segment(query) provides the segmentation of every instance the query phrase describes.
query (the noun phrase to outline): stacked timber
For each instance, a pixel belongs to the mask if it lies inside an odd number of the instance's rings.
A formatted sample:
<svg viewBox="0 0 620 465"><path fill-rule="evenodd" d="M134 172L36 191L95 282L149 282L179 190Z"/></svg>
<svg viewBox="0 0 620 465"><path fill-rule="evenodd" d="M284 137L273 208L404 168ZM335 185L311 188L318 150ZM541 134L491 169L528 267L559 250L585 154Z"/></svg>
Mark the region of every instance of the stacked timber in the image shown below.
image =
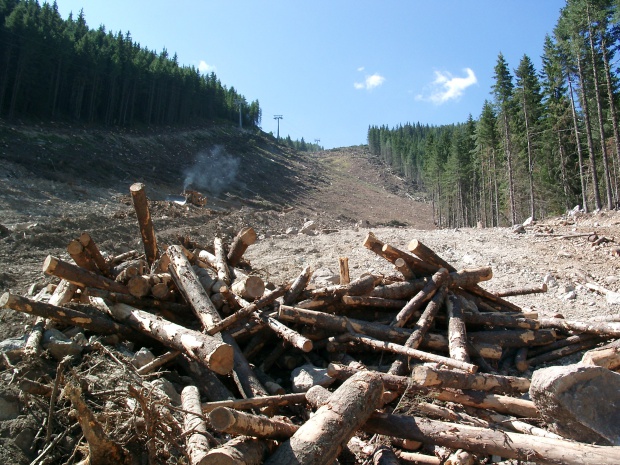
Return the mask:
<svg viewBox="0 0 620 465"><path fill-rule="evenodd" d="M130 186L144 250L111 257L101 252L89 232L70 241L67 250L72 261L48 256L42 271L60 281L50 299L31 299L5 292L0 298L0 307L38 316L24 350L24 357L45 357L39 346L45 326L66 329L77 328L98 338L89 343L92 351L106 354L123 367L122 385L134 418L140 410L142 421L114 423L105 407L109 391L89 389L97 362L82 370L84 353L59 362L52 386L23 374L19 388L48 400L46 452L55 448L52 432L61 420L53 413L63 407L58 395L75 411L87 448L77 442L70 455L94 463L134 463L148 456L149 463L163 463L181 453L189 464L251 464L414 463L474 464L509 458L532 463L601 464L620 463L619 447L568 440L541 427L545 422L536 404L528 397L533 369L620 338L620 329L616 323L567 321L524 312L505 297L545 291L538 286L492 294L480 285L494 275L489 267L457 270L420 241L413 239L405 252L368 233L362 245L394 265L394 273L388 276L366 273L351 279L346 256L339 259L341 284L320 288L311 285L312 270L308 267L281 285L266 284L243 258L244 251L258 239L252 227L244 227L229 246L216 236L208 249L191 248L187 237L178 244L161 245L157 240L143 184ZM136 369L119 351L121 341L130 341L135 349L146 346L158 355L151 362ZM588 353L588 363L614 370L619 368L617 342ZM174 380L177 393L154 402L146 382L154 377ZM299 382L302 372L310 381ZM177 407L172 397L180 394Z"/></svg>

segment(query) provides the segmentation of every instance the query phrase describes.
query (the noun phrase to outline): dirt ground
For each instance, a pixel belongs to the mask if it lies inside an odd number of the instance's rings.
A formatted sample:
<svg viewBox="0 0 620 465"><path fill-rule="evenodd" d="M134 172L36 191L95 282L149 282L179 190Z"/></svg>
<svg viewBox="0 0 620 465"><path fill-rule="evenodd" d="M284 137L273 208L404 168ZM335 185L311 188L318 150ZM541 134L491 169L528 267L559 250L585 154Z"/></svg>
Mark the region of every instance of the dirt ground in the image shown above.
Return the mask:
<svg viewBox="0 0 620 465"><path fill-rule="evenodd" d="M509 228L439 230L434 227L430 205L414 187L387 170L361 146L300 155L283 149L268 137L221 127L155 134L139 133L109 134L77 128L13 126L0 124L0 289L24 295L57 280L42 273L41 267L48 254L68 260L67 243L87 231L105 254L115 255L132 249L143 251L129 191L132 182L145 182L159 245L175 244L184 236L208 248L216 235L228 243L243 226L253 226L260 238L245 253L253 268L276 285L292 279L308 264L321 275L338 274L338 257L348 257L352 280L368 271L386 274L396 273L391 265L362 246L365 235L371 231L382 241L404 250L412 239L418 239L458 269L485 266L492 266L493 278L481 285L491 291L549 283L548 293L507 298L524 309L546 316L561 314L568 319L582 319L600 315L619 315L618 305L608 303L606 297L583 286L588 280L614 292L620 292L620 260L617 249L620 238L620 213L603 211L587 215L578 213L534 223L518 233ZM22 335L33 318L0 309L0 340ZM184 187L196 189L208 196L206 207L174 203L169 196L180 194ZM28 463L0 447L0 462ZM595 247L587 240L590 233L611 240ZM310 234L297 232L310 220L316 225ZM14 428L38 428L34 415L23 420L34 424ZM0 386L11 377L4 371Z"/></svg>

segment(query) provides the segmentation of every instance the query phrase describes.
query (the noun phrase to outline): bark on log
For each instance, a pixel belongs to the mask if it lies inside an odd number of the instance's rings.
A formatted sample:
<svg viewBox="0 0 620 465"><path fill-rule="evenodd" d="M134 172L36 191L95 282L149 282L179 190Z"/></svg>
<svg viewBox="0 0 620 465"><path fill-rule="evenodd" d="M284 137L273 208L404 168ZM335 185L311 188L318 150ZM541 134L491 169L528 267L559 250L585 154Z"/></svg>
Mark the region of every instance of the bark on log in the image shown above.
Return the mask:
<svg viewBox="0 0 620 465"><path fill-rule="evenodd" d="M266 461L265 465L282 465L302 464L306 465L331 464L336 458L357 429L363 424L379 405L383 391L383 385L378 377L365 373L360 373L346 381L333 393L327 404L317 410L314 416L304 423L292 437L281 445L271 457Z"/></svg>
<svg viewBox="0 0 620 465"><path fill-rule="evenodd" d="M85 249L83 245L76 238L69 243L67 247L67 251L77 266L93 272L98 273L99 271L94 261L90 255Z"/></svg>
<svg viewBox="0 0 620 465"><path fill-rule="evenodd" d="M242 435L251 436L264 439L289 439L300 427L289 422L277 419L240 412L227 407L217 407L209 413L209 419L212 426L216 431L236 435Z"/></svg>
<svg viewBox="0 0 620 465"><path fill-rule="evenodd" d="M97 245L88 232L83 232L80 236L78 240L84 247L87 250L94 261L98 269L104 274L108 274L109 270L109 263L105 259L101 253Z"/></svg>
<svg viewBox="0 0 620 465"><path fill-rule="evenodd" d="M420 465L441 465L441 459L437 457L421 453L409 452L399 451L397 455L400 461L405 464Z"/></svg>
<svg viewBox="0 0 620 465"><path fill-rule="evenodd" d="M145 185L141 183L135 183L129 187L134 207L136 212L147 261L150 267L155 262L159 255L157 244L145 189Z"/></svg>
<svg viewBox="0 0 620 465"><path fill-rule="evenodd" d="M168 347L182 352L219 374L227 374L232 370L234 361L233 349L230 345L208 335L191 330L124 304L114 304L110 309L116 319L157 340Z"/></svg>
<svg viewBox="0 0 620 465"><path fill-rule="evenodd" d="M109 264L110 268L131 259L135 259L139 254L137 250L132 250L125 252L115 256L109 259Z"/></svg>
<svg viewBox="0 0 620 465"><path fill-rule="evenodd" d="M52 275L65 280L82 287L93 287L120 293L129 294L128 288L124 285L100 275L64 261L50 255L48 255L43 264L43 272L47 274Z"/></svg>
<svg viewBox="0 0 620 465"><path fill-rule="evenodd" d="M177 287L183 295L206 330L208 330L216 324L220 322L221 318L195 273L189 261L180 246L169 246L166 253L170 258L170 272Z"/></svg>
<svg viewBox="0 0 620 465"><path fill-rule="evenodd" d="M383 277L370 274L367 274L345 285L336 285L318 289L304 293L304 297L313 299L326 298L341 299L344 295L360 296L369 294L381 280Z"/></svg>
<svg viewBox="0 0 620 465"><path fill-rule="evenodd" d="M9 308L13 310L38 316L52 320L65 325L82 327L87 330L103 334L118 334L124 338L133 338L134 332L125 326L118 323L103 314L89 314L70 308L56 306L48 303L40 302L6 292L0 298L0 308Z"/></svg>
<svg viewBox="0 0 620 465"><path fill-rule="evenodd" d="M423 304L432 298L448 277L448 269L442 268L436 272L420 292L419 292L402 308L391 323L391 326L404 327L415 312L418 311Z"/></svg>
<svg viewBox="0 0 620 465"><path fill-rule="evenodd" d="M202 405L202 410L204 413L208 413L219 407L226 407L237 410L241 410L262 409L266 407L276 408L275 407L303 404L306 404L306 398L304 393L295 393L293 394L276 395L270 396L256 397L244 399L236 399L216 401L204 403Z"/></svg>
<svg viewBox="0 0 620 465"><path fill-rule="evenodd" d="M206 422L202 419L202 415L199 390L196 386L188 385L182 390L181 397L184 416L183 431L186 436L186 441L187 453L190 459L190 465L202 465L204 458L210 449L207 437L207 427Z"/></svg>
<svg viewBox="0 0 620 465"><path fill-rule="evenodd" d="M223 243L221 238L216 237L214 240L214 253L216 260L216 266L218 275L218 279L224 282L228 286L230 286L232 282L232 279L224 248Z"/></svg>
<svg viewBox="0 0 620 465"><path fill-rule="evenodd" d="M430 278L423 278L409 281L393 283L386 285L377 286L368 296L397 300L409 299L424 288Z"/></svg>
<svg viewBox="0 0 620 465"><path fill-rule="evenodd" d="M497 291L493 293L498 297L518 296L525 295L540 293L546 293L548 289L547 284L543 283L542 285L536 285L514 288L507 289L502 291Z"/></svg>
<svg viewBox="0 0 620 465"><path fill-rule="evenodd" d="M393 449L385 445L379 445L375 450L372 457L373 465L399 465L400 463Z"/></svg>
<svg viewBox="0 0 620 465"><path fill-rule="evenodd" d="M202 465L261 465L266 457L275 447L275 442L256 439L257 438L243 437L233 438L220 447L210 450L203 460Z"/></svg>
<svg viewBox="0 0 620 465"><path fill-rule="evenodd" d="M510 348L527 347L548 344L556 340L556 334L554 330L546 329L542 329L537 331L514 329L516 330L492 331L486 331L468 332L468 340L473 343L487 343L498 344L505 348Z"/></svg>
<svg viewBox="0 0 620 465"><path fill-rule="evenodd" d="M543 318L540 320L542 328L550 328L567 331L573 331L582 333L595 334L608 337L620 338L620 323L611 323L597 322L579 321L567 320L559 318Z"/></svg>
<svg viewBox="0 0 620 465"><path fill-rule="evenodd" d="M450 357L465 362L470 362L467 346L467 335L465 323L463 320L463 313L460 298L451 293L447 297L446 302L448 321L448 331L449 349Z"/></svg>
<svg viewBox="0 0 620 465"><path fill-rule="evenodd" d="M342 303L348 306L355 307L377 307L381 309L385 309L387 311L396 309L400 310L407 304L406 300L387 299L379 297L361 296L343 296Z"/></svg>
<svg viewBox="0 0 620 465"><path fill-rule="evenodd" d="M484 373L479 373L473 374L452 370L438 369L421 365L418 365L413 368L411 375L412 380L418 385L425 387L435 387L450 388L466 390L477 390L496 393L513 394L528 392L530 385L529 379L520 377L496 375Z"/></svg>
<svg viewBox="0 0 620 465"><path fill-rule="evenodd" d="M249 246L254 244L257 239L257 235L255 231L252 227L244 227L239 232L234 239L227 256L227 261L230 266L235 267L240 262L243 255Z"/></svg>
<svg viewBox="0 0 620 465"><path fill-rule="evenodd" d="M411 439L452 448L462 448L475 453L498 456L543 464L566 465L610 465L620 463L620 447L598 446L557 439L536 437L528 435L493 430L482 428L401 415L375 414L367 422L364 428L368 432Z"/></svg>
<svg viewBox="0 0 620 465"><path fill-rule="evenodd" d="M444 260L431 249L418 240L414 239L409 242L408 247L407 247L409 251L418 257L422 260L440 268L446 268L448 271L453 272L457 270L445 260Z"/></svg>
<svg viewBox="0 0 620 465"><path fill-rule="evenodd" d="M496 326L510 328L523 329L538 330L541 326L540 321L534 319L514 316L509 314L484 312L479 313L465 312L464 311L463 318L466 323L472 325L479 325L487 327L492 326Z"/></svg>
<svg viewBox="0 0 620 465"><path fill-rule="evenodd" d="M491 267L482 267L480 268L465 269L449 273L450 278L449 285L452 288L458 287L469 289L476 286L480 282L490 280L493 275Z"/></svg>
<svg viewBox="0 0 620 465"><path fill-rule="evenodd" d="M443 305L447 292L446 288L442 287L439 292L435 294L425 310L414 327L412 332L403 346L412 349L418 349L420 346L424 337L430 328L439 310ZM403 356L396 359L392 364L389 370L389 374L405 375L408 371L408 358ZM466 362L469 367L474 366ZM441 275L445 276L445 272Z"/></svg>
<svg viewBox="0 0 620 465"><path fill-rule="evenodd" d="M442 401L459 403L465 405L482 409L490 409L498 412L521 417L537 418L539 414L533 402L508 396L488 393L479 391L470 391L464 392L445 389L431 389L416 385L409 377L373 372L376 376L380 376L386 390L403 394L408 388ZM328 375L336 379L345 380L361 370L336 364L329 364L328 369Z"/></svg>

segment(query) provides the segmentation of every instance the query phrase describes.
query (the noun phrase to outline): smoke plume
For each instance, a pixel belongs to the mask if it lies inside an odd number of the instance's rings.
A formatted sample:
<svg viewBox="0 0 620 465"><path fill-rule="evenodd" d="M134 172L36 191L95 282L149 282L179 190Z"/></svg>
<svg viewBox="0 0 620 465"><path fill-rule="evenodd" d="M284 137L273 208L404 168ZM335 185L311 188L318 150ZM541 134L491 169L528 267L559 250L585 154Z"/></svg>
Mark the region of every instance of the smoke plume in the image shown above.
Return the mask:
<svg viewBox="0 0 620 465"><path fill-rule="evenodd" d="M235 180L238 171L240 160L228 154L222 146L218 145L207 151L203 151L198 153L192 166L184 170L185 177L183 190L191 188L203 191L207 191L209 194L217 196L229 187Z"/></svg>

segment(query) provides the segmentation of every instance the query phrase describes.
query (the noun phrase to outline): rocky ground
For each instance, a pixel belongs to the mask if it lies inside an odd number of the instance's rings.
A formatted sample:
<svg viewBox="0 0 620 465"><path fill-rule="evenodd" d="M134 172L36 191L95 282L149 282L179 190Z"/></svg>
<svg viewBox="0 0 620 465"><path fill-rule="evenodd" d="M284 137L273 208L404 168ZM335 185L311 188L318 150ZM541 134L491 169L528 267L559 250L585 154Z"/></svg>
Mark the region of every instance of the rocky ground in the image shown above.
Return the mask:
<svg viewBox="0 0 620 465"><path fill-rule="evenodd" d="M338 274L338 257L348 257L352 280L368 271L386 274L395 273L391 265L361 246L368 231L384 242L405 250L410 240L419 239L458 269L479 266L492 266L494 277L482 286L492 291L548 283L548 293L508 298L517 305L545 316L561 314L570 319L583 319L599 315L619 315L618 307L602 294L587 289L584 284L591 281L613 292L620 292L620 260L617 247L620 240L620 212L574 213L533 223L517 233L510 228L439 230L433 226L431 207L414 187L389 171L362 146L305 154L292 153L281 148L270 138L221 126L177 132L116 134L66 127L0 126L0 292L31 293L56 280L40 272L47 254L70 260L65 246L84 231L89 232L104 253L117 254L132 249L143 250L128 187L136 181L145 182L159 245L175 244L182 236L209 247L216 235L228 243L243 226L253 226L260 238L245 254L252 267L276 285L296 277L306 264L323 276ZM32 318L0 309L0 340L23 335ZM206 207L176 203L169 197L180 194L184 187L196 189L208 196ZM587 236L594 234L611 240L595 247ZM4 370L0 386L11 380L11 369ZM314 223L311 231L299 232L310 220ZM2 457L18 463L10 454Z"/></svg>

